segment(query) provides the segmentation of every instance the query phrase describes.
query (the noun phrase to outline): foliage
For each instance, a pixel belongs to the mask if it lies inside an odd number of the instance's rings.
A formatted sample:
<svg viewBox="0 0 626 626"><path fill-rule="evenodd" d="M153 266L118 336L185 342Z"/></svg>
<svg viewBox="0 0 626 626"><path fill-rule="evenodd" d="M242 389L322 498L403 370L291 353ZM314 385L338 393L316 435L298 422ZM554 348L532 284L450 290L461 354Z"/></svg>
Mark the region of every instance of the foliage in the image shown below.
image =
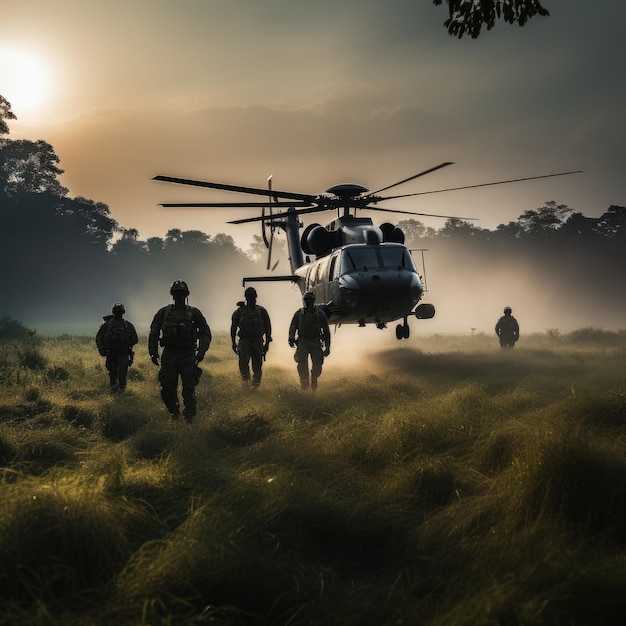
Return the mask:
<svg viewBox="0 0 626 626"><path fill-rule="evenodd" d="M0 190L10 197L20 192L40 193L46 191L62 197L67 194L67 189L61 185L57 178L64 171L57 166L60 160L51 145L44 141L14 140L0 139Z"/></svg>
<svg viewBox="0 0 626 626"><path fill-rule="evenodd" d="M11 109L11 105L4 97L0 95L0 135L9 133L9 128L6 120L13 120L17 119L15 115Z"/></svg>
<svg viewBox="0 0 626 626"><path fill-rule="evenodd" d="M19 321L14 319L11 316L5 315L0 316L0 340L13 339L24 339L28 334L34 332L30 330Z"/></svg>
<svg viewBox="0 0 626 626"><path fill-rule="evenodd" d="M489 31L495 25L496 19L502 19L511 24L517 23L520 27L525 25L528 19L536 15L549 16L549 12L541 4L538 0L445 0L448 6L449 17L444 24L448 29L449 34L461 38L466 34L476 39L480 34L484 24ZM444 0L433 0L434 5L441 5Z"/></svg>
<svg viewBox="0 0 626 626"><path fill-rule="evenodd" d="M242 390L228 335L217 335L199 387L199 413L193 425L168 422L155 382L156 371L144 353L137 356L127 394L111 396L101 361L92 343L79 338L44 339L40 349L51 366L68 372L64 381L13 365L21 383L0 387L0 500L0 593L3 609L0 623L189 625L203 623L266 625L418 623L428 625L620 623L626 607L622 591L626 580L626 502L622 496L626 472L623 450L626 441L625 334L585 329L529 336L515 352L502 353L494 339L479 335L422 338L420 349L402 348L361 355L370 363L368 374L353 373L329 359L317 393L301 393L293 364L286 370L270 354L260 389Z"/></svg>

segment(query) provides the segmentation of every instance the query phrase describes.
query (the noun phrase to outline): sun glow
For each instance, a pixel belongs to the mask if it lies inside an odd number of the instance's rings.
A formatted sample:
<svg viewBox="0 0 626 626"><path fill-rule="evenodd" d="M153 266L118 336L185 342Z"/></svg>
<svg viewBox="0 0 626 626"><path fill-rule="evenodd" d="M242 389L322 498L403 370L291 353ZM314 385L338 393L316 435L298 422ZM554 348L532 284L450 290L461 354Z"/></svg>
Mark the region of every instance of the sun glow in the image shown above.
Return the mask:
<svg viewBox="0 0 626 626"><path fill-rule="evenodd" d="M32 112L43 105L49 90L49 76L44 64L41 60L30 54L16 49L0 48L0 95L11 103L12 110L19 118L20 114Z"/></svg>

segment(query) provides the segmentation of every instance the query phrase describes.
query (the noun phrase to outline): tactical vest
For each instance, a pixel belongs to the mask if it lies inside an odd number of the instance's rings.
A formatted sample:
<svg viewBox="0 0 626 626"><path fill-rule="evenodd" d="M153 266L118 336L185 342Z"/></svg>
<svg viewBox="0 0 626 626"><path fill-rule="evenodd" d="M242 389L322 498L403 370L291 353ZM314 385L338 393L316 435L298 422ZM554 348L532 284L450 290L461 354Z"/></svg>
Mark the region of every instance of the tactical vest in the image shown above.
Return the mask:
<svg viewBox="0 0 626 626"><path fill-rule="evenodd" d="M320 338L321 325L320 322L320 314L317 308L308 309L304 307L299 310L298 323L298 337L307 340L315 340Z"/></svg>
<svg viewBox="0 0 626 626"><path fill-rule="evenodd" d="M516 321L510 316L504 316L500 318L498 325L499 325L500 333L502 336L507 337L513 336L517 333Z"/></svg>
<svg viewBox="0 0 626 626"><path fill-rule="evenodd" d="M191 307L186 306L184 310L175 309L173 305L169 305L168 310L165 314L161 328L163 332L159 343L162 347L176 349L195 348L197 335L195 326L193 322Z"/></svg>
<svg viewBox="0 0 626 626"><path fill-rule="evenodd" d="M239 309L239 318L238 322L239 330L238 335L242 338L253 338L260 337L264 334L265 330L262 318L260 306L256 305L252 308L246 305L242 305Z"/></svg>
<svg viewBox="0 0 626 626"><path fill-rule="evenodd" d="M112 352L123 352L133 346L133 340L127 320L112 319L106 322L107 326L102 339L104 347Z"/></svg>

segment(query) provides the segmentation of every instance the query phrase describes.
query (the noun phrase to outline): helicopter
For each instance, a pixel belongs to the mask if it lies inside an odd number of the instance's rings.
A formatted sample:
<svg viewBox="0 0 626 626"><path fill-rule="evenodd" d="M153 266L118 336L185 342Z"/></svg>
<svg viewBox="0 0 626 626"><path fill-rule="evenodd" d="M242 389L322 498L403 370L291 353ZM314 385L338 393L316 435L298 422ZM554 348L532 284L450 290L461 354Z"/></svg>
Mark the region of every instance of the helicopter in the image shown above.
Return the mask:
<svg viewBox="0 0 626 626"><path fill-rule="evenodd" d="M566 172L407 194L382 196L378 194L454 164L445 162L372 192L358 183L341 183L328 188L324 194L314 195L272 189L272 175L267 180L267 189L156 175L152 180L264 196L267 200L255 202L185 203L161 203L162 207L241 208L261 208L261 215L229 221L230 225L261 221L262 240L268 250L267 269L276 269L270 265L275 230L283 230L286 236L291 274L243 277L243 284L256 281L290 281L298 286L302 293L311 291L332 325L357 324L360 328L373 323L380 329L386 329L389 322L400 321L395 330L398 341L410 337L409 317L428 320L435 316L435 305L420 302L425 292L424 250L412 250L422 252L422 276L418 270L410 250L404 245L405 237L402 230L389 221L376 226L370 217L357 217L357 211L362 210L450 219L475 219L376 207L379 202L434 193L524 181L566 175L580 172ZM314 222L304 228L300 215L336 210L338 216L325 226Z"/></svg>

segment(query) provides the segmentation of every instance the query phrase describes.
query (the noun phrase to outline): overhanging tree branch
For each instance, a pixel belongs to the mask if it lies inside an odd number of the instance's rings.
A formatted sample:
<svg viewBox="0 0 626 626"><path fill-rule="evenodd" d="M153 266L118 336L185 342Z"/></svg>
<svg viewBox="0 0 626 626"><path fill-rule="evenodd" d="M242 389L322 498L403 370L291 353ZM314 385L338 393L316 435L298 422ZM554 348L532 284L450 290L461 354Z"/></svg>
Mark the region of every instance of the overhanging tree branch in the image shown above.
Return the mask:
<svg viewBox="0 0 626 626"><path fill-rule="evenodd" d="M494 26L497 19L502 19L506 22L512 24L517 23L520 27L525 25L528 19L536 15L549 16L548 10L543 7L539 0L445 0L448 7L449 18L444 23L448 30L449 34L460 38L467 33L473 38L477 38L480 34L483 24L489 30ZM444 0L433 0L434 5L440 6Z"/></svg>

